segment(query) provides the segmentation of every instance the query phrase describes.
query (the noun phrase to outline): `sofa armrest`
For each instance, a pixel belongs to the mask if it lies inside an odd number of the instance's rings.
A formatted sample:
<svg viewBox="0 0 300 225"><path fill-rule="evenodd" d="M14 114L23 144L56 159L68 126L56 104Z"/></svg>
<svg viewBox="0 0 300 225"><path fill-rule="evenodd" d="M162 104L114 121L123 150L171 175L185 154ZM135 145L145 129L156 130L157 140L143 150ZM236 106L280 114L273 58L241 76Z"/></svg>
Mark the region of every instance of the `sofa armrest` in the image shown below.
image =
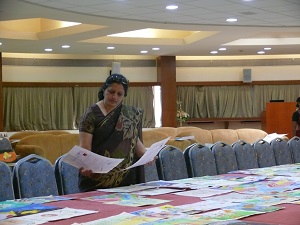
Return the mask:
<svg viewBox="0 0 300 225"><path fill-rule="evenodd" d="M20 157L22 158L26 156L31 154L35 154L43 157L46 158L46 154L44 149L39 146L35 145L19 145L17 144L14 150L15 150L16 154L21 156Z"/></svg>

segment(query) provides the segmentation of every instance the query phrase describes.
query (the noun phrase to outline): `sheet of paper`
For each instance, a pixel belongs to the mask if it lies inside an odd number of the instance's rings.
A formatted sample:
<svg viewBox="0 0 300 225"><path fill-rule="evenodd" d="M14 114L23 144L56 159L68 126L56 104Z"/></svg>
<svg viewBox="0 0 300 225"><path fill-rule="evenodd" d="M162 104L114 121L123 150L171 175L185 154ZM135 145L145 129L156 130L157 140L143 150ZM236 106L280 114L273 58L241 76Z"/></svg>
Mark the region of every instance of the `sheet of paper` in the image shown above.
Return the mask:
<svg viewBox="0 0 300 225"><path fill-rule="evenodd" d="M169 137L165 139L155 143L150 146L150 147L145 153L137 162L130 166L125 169L130 169L138 166L147 164L149 162L153 161L154 158L165 145L170 138L171 137Z"/></svg>
<svg viewBox="0 0 300 225"><path fill-rule="evenodd" d="M76 145L63 157L63 161L77 168L83 168L92 170L95 173L106 173L113 169L115 167L121 162L125 159L111 158L105 157L94 153L90 151L80 147Z"/></svg>
<svg viewBox="0 0 300 225"><path fill-rule="evenodd" d="M183 137L179 137L175 138L176 141L180 141L194 139L196 138L193 136L184 136Z"/></svg>
<svg viewBox="0 0 300 225"><path fill-rule="evenodd" d="M280 138L281 138L287 135L288 134L284 134L270 133L272 134L268 134L263 140L264 140L270 143L273 139Z"/></svg>

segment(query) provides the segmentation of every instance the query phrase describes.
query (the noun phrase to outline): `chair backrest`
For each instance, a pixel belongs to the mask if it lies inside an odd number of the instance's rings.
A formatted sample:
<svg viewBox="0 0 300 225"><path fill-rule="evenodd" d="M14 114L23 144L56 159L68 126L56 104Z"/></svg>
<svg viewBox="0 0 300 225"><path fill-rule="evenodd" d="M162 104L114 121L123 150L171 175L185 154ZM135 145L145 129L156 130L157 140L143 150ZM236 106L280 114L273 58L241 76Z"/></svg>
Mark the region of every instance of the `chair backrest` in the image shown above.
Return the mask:
<svg viewBox="0 0 300 225"><path fill-rule="evenodd" d="M1 176L0 189L0 201L11 200L15 198L14 194L12 178L12 172L8 165L4 162L0 161L0 172Z"/></svg>
<svg viewBox="0 0 300 225"><path fill-rule="evenodd" d="M289 140L288 143L289 146L291 150L293 158L293 162L296 163L300 163L300 138L297 136L295 136Z"/></svg>
<svg viewBox="0 0 300 225"><path fill-rule="evenodd" d="M158 159L156 160L157 166L158 175L160 180L174 180L188 178L187 168L186 165L183 153L181 150L173 146L167 145L160 151L158 155Z"/></svg>
<svg viewBox="0 0 300 225"><path fill-rule="evenodd" d="M19 160L14 167L13 172L13 181L15 192L15 198L26 198L44 196L54 195L58 195L58 191L55 177L54 173L54 169L50 161L40 156L33 154L31 154Z"/></svg>
<svg viewBox="0 0 300 225"><path fill-rule="evenodd" d="M159 180L157 168L156 163L154 163L150 165L144 165L144 180L145 178L144 182L157 181Z"/></svg>
<svg viewBox="0 0 300 225"><path fill-rule="evenodd" d="M66 155L61 155L56 161L54 165L55 176L58 190L59 194L62 195L77 193L81 192L80 191L78 184L79 180L79 169L63 161L63 157Z"/></svg>
<svg viewBox="0 0 300 225"><path fill-rule="evenodd" d="M291 150L289 146L286 141L280 138L274 138L270 143L271 146L274 152L276 164L278 165L291 164L293 163L292 154Z"/></svg>
<svg viewBox="0 0 300 225"><path fill-rule="evenodd" d="M211 150L211 149L204 145L198 143L191 146L184 151L184 154L188 171L189 178L190 177L210 176L217 175L217 170L214 156Z"/></svg>
<svg viewBox="0 0 300 225"><path fill-rule="evenodd" d="M239 140L231 145L235 153L236 158L239 170L243 170L255 168L259 168L258 163L256 152L254 148L251 144L246 142L242 140Z"/></svg>
<svg viewBox="0 0 300 225"><path fill-rule="evenodd" d="M212 152L214 155L216 163L217 171L218 174L224 174L229 172L232 171L238 170L238 167L234 152L231 146L223 142L219 142L221 141L217 142L211 147Z"/></svg>
<svg viewBox="0 0 300 225"><path fill-rule="evenodd" d="M252 144L252 145L256 151L258 162L258 164L260 168L264 167L268 167L275 166L276 164L274 152L270 144L266 141L262 139L260 139L258 140Z"/></svg>

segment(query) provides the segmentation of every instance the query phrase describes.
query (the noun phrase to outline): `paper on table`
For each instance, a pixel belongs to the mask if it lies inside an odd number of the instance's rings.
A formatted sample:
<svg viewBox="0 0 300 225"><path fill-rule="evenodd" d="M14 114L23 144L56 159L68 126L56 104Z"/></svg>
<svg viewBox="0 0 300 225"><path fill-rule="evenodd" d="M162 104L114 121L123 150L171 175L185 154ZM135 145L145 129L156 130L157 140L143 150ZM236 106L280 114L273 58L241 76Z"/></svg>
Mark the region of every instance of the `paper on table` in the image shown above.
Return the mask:
<svg viewBox="0 0 300 225"><path fill-rule="evenodd" d="M63 161L77 168L81 168L88 169L92 170L95 173L106 173L108 172L115 167L121 162L125 159L111 158L105 157L94 153L90 151L76 145L63 157Z"/></svg>
<svg viewBox="0 0 300 225"><path fill-rule="evenodd" d="M155 143L150 146L150 147L138 161L132 165L126 168L126 169L130 169L138 166L147 164L149 162L153 161L154 158L165 145L170 138L170 137L167 138L161 141Z"/></svg>

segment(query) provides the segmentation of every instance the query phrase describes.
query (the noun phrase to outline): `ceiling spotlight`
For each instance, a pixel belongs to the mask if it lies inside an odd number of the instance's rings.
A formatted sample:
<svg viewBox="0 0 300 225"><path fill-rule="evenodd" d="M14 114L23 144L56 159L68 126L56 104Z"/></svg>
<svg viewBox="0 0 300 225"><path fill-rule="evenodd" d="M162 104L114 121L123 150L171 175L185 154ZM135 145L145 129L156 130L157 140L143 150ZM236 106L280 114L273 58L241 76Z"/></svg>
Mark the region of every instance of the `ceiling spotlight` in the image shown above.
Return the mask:
<svg viewBox="0 0 300 225"><path fill-rule="evenodd" d="M112 50L116 48L112 46L108 46L107 48L108 50Z"/></svg>
<svg viewBox="0 0 300 225"><path fill-rule="evenodd" d="M226 19L226 22L237 22L237 19L235 18L230 18Z"/></svg>
<svg viewBox="0 0 300 225"><path fill-rule="evenodd" d="M153 47L152 50L157 51L161 49L157 47Z"/></svg>
<svg viewBox="0 0 300 225"><path fill-rule="evenodd" d="M166 9L171 10L179 9L178 8L178 6L176 5L170 5L166 6Z"/></svg>
<svg viewBox="0 0 300 225"><path fill-rule="evenodd" d="M70 45L62 45L62 48L70 48Z"/></svg>
<svg viewBox="0 0 300 225"><path fill-rule="evenodd" d="M147 50L143 50L139 52L143 54L149 53L148 52Z"/></svg>
<svg viewBox="0 0 300 225"><path fill-rule="evenodd" d="M227 49L223 47L224 48L219 48L220 51L225 51Z"/></svg>
<svg viewBox="0 0 300 225"><path fill-rule="evenodd" d="M265 54L265 52L263 51L259 51L256 53L261 54Z"/></svg>
<svg viewBox="0 0 300 225"><path fill-rule="evenodd" d="M46 52L50 52L54 49L48 48L46 48L45 50Z"/></svg>
<svg viewBox="0 0 300 225"><path fill-rule="evenodd" d="M217 51L212 51L209 53L213 54L217 54L219 52Z"/></svg>
<svg viewBox="0 0 300 225"><path fill-rule="evenodd" d="M264 50L271 50L271 47L265 47Z"/></svg>
<svg viewBox="0 0 300 225"><path fill-rule="evenodd" d="M0 42L0 45L2 45L2 42Z"/></svg>

